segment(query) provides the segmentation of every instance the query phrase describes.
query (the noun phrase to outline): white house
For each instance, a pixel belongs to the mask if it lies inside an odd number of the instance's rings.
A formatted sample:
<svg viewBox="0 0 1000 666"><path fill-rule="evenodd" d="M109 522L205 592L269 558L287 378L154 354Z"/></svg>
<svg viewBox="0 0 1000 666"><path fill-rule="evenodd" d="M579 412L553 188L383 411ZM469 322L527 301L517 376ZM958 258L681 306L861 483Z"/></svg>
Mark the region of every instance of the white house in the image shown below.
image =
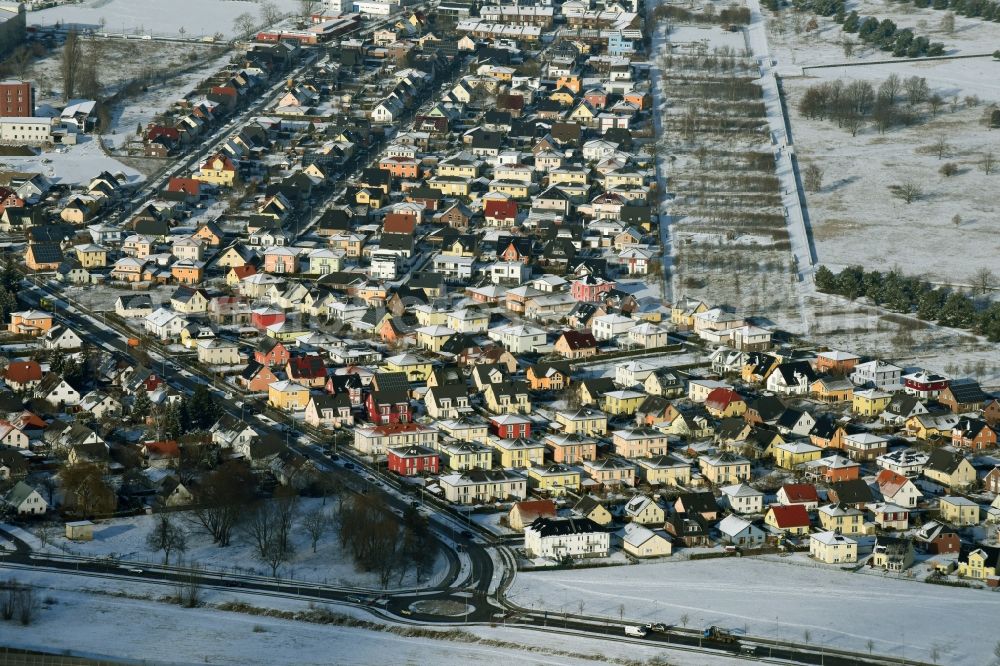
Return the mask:
<svg viewBox="0 0 1000 666"><path fill-rule="evenodd" d="M722 494L721 500L724 506L734 512L744 514L759 513L763 511L763 507L765 494L744 483L723 486L720 490Z"/></svg>
<svg viewBox="0 0 1000 666"><path fill-rule="evenodd" d="M161 307L144 318L144 325L146 332L163 340L167 340L176 338L187 323L184 317L171 310Z"/></svg>
<svg viewBox="0 0 1000 666"><path fill-rule="evenodd" d="M628 343L647 349L662 347L669 344L669 333L665 328L649 322L645 322L633 327L628 330Z"/></svg>
<svg viewBox="0 0 1000 666"><path fill-rule="evenodd" d="M72 350L79 349L82 345L82 341L75 331L64 326L60 325L54 325L45 333L42 343L44 348L49 349Z"/></svg>
<svg viewBox="0 0 1000 666"><path fill-rule="evenodd" d="M454 503L473 504L511 499L524 500L527 495L527 480L522 474L509 470L493 470L471 469L463 472L440 476L439 482L447 500Z"/></svg>
<svg viewBox="0 0 1000 666"><path fill-rule="evenodd" d="M48 505L45 499L36 489L20 480L4 497L4 503L19 515L42 515L47 511Z"/></svg>
<svg viewBox="0 0 1000 666"><path fill-rule="evenodd" d="M633 360L616 366L615 371L615 383L620 386L631 387L643 384L650 375L661 366L653 361L645 360Z"/></svg>
<svg viewBox="0 0 1000 666"><path fill-rule="evenodd" d="M237 365L241 362L239 350L239 346L234 342L218 338L212 338L197 341L197 358L200 363L211 365Z"/></svg>
<svg viewBox="0 0 1000 666"><path fill-rule="evenodd" d="M635 320L615 313L599 316L592 319L592 332L596 340L610 340L626 332L635 325Z"/></svg>
<svg viewBox="0 0 1000 666"><path fill-rule="evenodd" d="M851 381L857 386L873 386L878 389L892 391L902 387L901 377L902 368L886 362L876 360L856 365L850 376Z"/></svg>
<svg viewBox="0 0 1000 666"><path fill-rule="evenodd" d="M826 531L810 535L810 556L819 561L829 564L852 563L857 561L858 544L855 540L833 531Z"/></svg>
<svg viewBox="0 0 1000 666"><path fill-rule="evenodd" d="M766 534L764 530L750 521L735 515L729 515L722 519L717 526L723 542L742 547L753 547L761 545L766 541Z"/></svg>
<svg viewBox="0 0 1000 666"><path fill-rule="evenodd" d="M540 347L545 345L547 340L546 330L530 325L510 325L493 329L488 332L488 337L500 343L509 351L514 354L534 352Z"/></svg>
<svg viewBox="0 0 1000 666"><path fill-rule="evenodd" d="M584 518L574 518L554 519L539 517L524 529L524 545L529 557L560 560L567 557L574 558L606 557L610 551L610 534L591 520Z"/></svg>

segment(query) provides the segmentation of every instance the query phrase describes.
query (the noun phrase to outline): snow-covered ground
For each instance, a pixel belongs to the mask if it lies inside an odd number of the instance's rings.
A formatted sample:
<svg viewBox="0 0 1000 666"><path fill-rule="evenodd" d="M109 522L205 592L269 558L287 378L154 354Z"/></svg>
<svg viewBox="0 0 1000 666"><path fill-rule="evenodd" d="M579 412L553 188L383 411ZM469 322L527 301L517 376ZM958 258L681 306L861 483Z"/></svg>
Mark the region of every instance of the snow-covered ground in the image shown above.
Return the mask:
<svg viewBox="0 0 1000 666"><path fill-rule="evenodd" d="M139 172L106 155L102 150L95 137L89 136L80 136L80 143L62 147L60 152L53 150L29 157L0 157L0 169L41 173L54 183L74 185L88 182L105 170L113 173L124 172L133 183L145 179Z"/></svg>
<svg viewBox="0 0 1000 666"><path fill-rule="evenodd" d="M294 553L290 561L278 569L279 578L320 583L333 586L375 589L379 587L376 574L356 569L349 553L341 548L335 529L331 527L318 542L317 552L313 554L308 534L297 524L291 536ZM94 540L89 542L71 542L59 535L48 548L53 552L99 557L113 556L126 561L159 564L163 561L161 552L151 552L145 542L154 524L155 516L139 516L100 522L94 533ZM258 558L250 538L236 529L230 546L223 548L216 546L189 514L181 513L170 514L189 531L187 552L171 555L171 564L176 564L180 556L184 565L197 565L203 569L253 575L270 575L270 568ZM429 579L422 580L419 585L433 585L441 580L447 572L447 559L439 555ZM413 574L408 572L400 582L394 575L389 587L411 588L418 585ZM301 499L297 510L299 517L320 506L321 499ZM335 500L328 500L326 509L331 515L335 508Z"/></svg>
<svg viewBox="0 0 1000 666"><path fill-rule="evenodd" d="M189 38L207 36L222 33L227 39L235 36L234 19L247 12L260 24L260 2L248 0L86 0L79 4L70 4L28 13L28 23L42 25L73 24L99 32L135 34L174 37L182 33ZM297 14L300 8L298 0L271 0L282 15Z"/></svg>
<svg viewBox="0 0 1000 666"><path fill-rule="evenodd" d="M617 568L518 574L509 596L524 606L544 604L548 609L575 608L582 600L585 613L617 618L622 604L625 618L637 621L679 623L685 614L691 627L717 625L756 635L803 642L806 631L812 644L865 652L867 640L873 641L873 652L931 661L931 650L938 649L940 662L960 666L981 666L990 662L998 627L996 618L1000 608L1000 594L848 573L836 567L814 566L807 560L788 558L780 562L753 558L728 558L723 560L675 561Z"/></svg>
<svg viewBox="0 0 1000 666"><path fill-rule="evenodd" d="M40 598L56 602L43 605L36 622L4 637L4 645L61 651L80 656L110 656L122 659L140 659L149 664L207 663L253 666L293 663L299 666L342 664L381 666L387 663L453 666L468 664L505 664L581 666L598 663L636 663L663 656L676 666L736 666L742 662L734 659L561 634L556 627L544 632L502 627L471 626L458 628L468 633L459 640L403 635L387 631L316 624L300 621L224 611L209 607L187 609L153 600L172 593L167 587L19 570L4 570L0 561L0 576L38 585ZM203 594L204 603L212 605L235 600L285 611L308 611L310 605L293 600L206 590ZM361 609L329 604L329 611L362 619L374 619ZM123 639L122 628L127 626L129 639ZM80 585L94 592L79 591Z"/></svg>
<svg viewBox="0 0 1000 666"><path fill-rule="evenodd" d="M791 68L818 65L885 60L892 60L891 53L862 44L856 34L845 33L832 17L817 17L818 29L806 32L803 27L813 15L785 10L777 13L767 12L770 35L779 67ZM911 28L915 35L927 36L930 41L944 43L946 55L971 55L992 53L996 48L1000 25L980 18L968 18L955 14L955 32L949 33L941 29L941 20L946 12L932 9L920 9L908 3L897 3L886 0L847 0L847 11L856 10L861 17L872 16L892 19L900 29ZM845 55L843 44L846 37L857 44L850 58Z"/></svg>

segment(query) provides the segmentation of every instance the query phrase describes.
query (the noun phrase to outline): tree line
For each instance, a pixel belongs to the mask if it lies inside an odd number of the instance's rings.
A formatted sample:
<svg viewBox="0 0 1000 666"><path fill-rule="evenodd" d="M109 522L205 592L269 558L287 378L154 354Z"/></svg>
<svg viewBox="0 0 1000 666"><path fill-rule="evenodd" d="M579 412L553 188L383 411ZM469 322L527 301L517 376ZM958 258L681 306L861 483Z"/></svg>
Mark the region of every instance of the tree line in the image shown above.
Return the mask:
<svg viewBox="0 0 1000 666"><path fill-rule="evenodd" d="M947 103L940 95L931 91L924 77L914 76L904 79L893 73L876 88L867 80L858 80L845 84L841 79L812 85L804 91L798 105L799 110L806 118L831 120L854 135L868 122L872 123L880 134L896 126L912 126L919 120L918 107L926 103L934 115ZM965 104L979 103L970 97ZM902 104L904 98L907 104Z"/></svg>
<svg viewBox="0 0 1000 666"><path fill-rule="evenodd" d="M857 11L853 11L842 20L842 29L848 33L856 33L862 41L892 53L893 57L903 57L914 58L926 56L938 56L944 54L944 45L939 42L930 42L926 36L916 36L911 28L899 29L894 21L888 18L880 20L871 16L861 18ZM840 19L838 14L834 20Z"/></svg>
<svg viewBox="0 0 1000 666"><path fill-rule="evenodd" d="M716 13L713 5L705 5L703 11L697 12L674 5L660 4L653 11L652 15L654 22L665 20L688 23L703 23L720 24L726 26L744 26L749 24L751 16L748 8L738 6L734 4Z"/></svg>
<svg viewBox="0 0 1000 666"><path fill-rule="evenodd" d="M980 269L972 276L972 296L950 288L936 286L919 277L906 276L896 269L885 272L876 270L868 271L859 266L849 266L839 273L834 273L824 266L820 266L815 273L815 285L820 292L840 295L853 300L863 296L876 304L897 312L914 315L920 319L955 328L968 329L985 336L992 342L1000 342L1000 303L989 303L982 299L975 299L974 295L984 295L996 287L996 276L986 268Z"/></svg>
<svg viewBox="0 0 1000 666"><path fill-rule="evenodd" d="M955 13L971 18L981 18L989 21L1000 22L1000 3L990 0L912 0L914 6L920 8L932 8L938 10L949 10Z"/></svg>

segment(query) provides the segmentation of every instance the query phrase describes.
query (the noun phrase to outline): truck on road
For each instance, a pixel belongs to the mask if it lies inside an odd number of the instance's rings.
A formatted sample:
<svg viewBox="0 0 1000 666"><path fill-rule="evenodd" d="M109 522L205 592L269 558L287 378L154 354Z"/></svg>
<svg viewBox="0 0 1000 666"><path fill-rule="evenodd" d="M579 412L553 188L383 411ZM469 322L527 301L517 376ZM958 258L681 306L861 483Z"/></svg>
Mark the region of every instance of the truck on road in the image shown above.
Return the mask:
<svg viewBox="0 0 1000 666"><path fill-rule="evenodd" d="M628 636L639 637L641 638L646 636L648 630L644 627L640 626L624 626L624 633Z"/></svg>

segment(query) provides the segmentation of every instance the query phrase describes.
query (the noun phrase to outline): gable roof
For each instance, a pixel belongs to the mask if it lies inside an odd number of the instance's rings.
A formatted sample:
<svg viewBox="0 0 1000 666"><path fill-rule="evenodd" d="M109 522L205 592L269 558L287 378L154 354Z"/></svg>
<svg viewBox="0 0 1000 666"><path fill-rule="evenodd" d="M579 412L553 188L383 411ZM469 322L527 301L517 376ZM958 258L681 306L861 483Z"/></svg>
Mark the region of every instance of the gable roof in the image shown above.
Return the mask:
<svg viewBox="0 0 1000 666"><path fill-rule="evenodd" d="M803 504L793 504L791 505L773 505L768 509L774 517L775 523L778 527L783 529L799 527L807 527L811 524L808 512Z"/></svg>

